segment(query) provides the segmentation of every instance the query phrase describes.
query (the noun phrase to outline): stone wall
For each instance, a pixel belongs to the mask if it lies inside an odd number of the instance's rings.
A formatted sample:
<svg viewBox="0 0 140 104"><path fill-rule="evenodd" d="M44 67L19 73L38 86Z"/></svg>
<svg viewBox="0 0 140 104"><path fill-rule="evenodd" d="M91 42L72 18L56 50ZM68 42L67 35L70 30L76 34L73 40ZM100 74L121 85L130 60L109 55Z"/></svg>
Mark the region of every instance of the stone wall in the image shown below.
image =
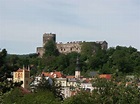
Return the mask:
<svg viewBox="0 0 140 104"><path fill-rule="evenodd" d="M64 44L62 43L57 43L56 45L59 52L61 53L68 54L66 53L76 52L80 53L81 51L81 43L83 43L78 41L76 42L68 42Z"/></svg>

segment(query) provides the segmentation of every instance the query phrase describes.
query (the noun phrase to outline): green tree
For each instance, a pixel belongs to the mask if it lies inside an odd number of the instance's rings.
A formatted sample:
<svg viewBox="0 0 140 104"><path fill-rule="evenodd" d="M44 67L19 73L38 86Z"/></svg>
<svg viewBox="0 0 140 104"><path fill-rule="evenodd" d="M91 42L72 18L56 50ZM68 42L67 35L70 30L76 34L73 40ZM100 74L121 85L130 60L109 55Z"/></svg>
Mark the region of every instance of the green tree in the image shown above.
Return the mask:
<svg viewBox="0 0 140 104"><path fill-rule="evenodd" d="M46 90L42 91L41 90L36 93L32 93L27 95L27 94L23 96L23 97L20 103L17 104L60 104L60 100L59 100L56 98L55 97L53 93L49 91Z"/></svg>
<svg viewBox="0 0 140 104"><path fill-rule="evenodd" d="M59 54L59 53L56 47L56 43L52 40L49 40L45 45L44 47L45 51L44 56L47 56L45 57L50 56L58 56Z"/></svg>
<svg viewBox="0 0 140 104"><path fill-rule="evenodd" d="M57 67L57 70L60 71L65 71L65 70L69 65L69 61L68 57L64 54L60 54L56 59L56 63L55 63Z"/></svg>
<svg viewBox="0 0 140 104"><path fill-rule="evenodd" d="M115 78L110 79L112 80L100 79L98 79L94 80L93 85L96 88L93 91L93 95L92 95L97 103L98 102L105 104L109 104L107 103L112 104L139 104L140 100L139 97L140 99L140 93L138 88L136 84L137 83L133 83L128 86L126 86L126 81L123 79L122 78L119 80Z"/></svg>
<svg viewBox="0 0 140 104"><path fill-rule="evenodd" d="M23 96L23 95L19 88L15 88L13 89L9 92L5 93L3 96L3 104L14 104L21 101L21 99Z"/></svg>
<svg viewBox="0 0 140 104"><path fill-rule="evenodd" d="M19 88L16 88L11 91L7 93L3 96L3 103L1 104L60 104L60 100L56 98L55 97L53 93L47 90L39 90L39 91L35 93L23 94Z"/></svg>
<svg viewBox="0 0 140 104"><path fill-rule="evenodd" d="M86 57L91 57L92 56L96 53L99 52L97 51L101 49L101 46L98 44L94 42L84 42L83 44L82 42L81 53L82 54L88 56Z"/></svg>
<svg viewBox="0 0 140 104"><path fill-rule="evenodd" d="M45 91L46 90L52 92L56 98L60 98L58 99L63 100L63 97L61 93L61 87L59 83L56 83L55 79L48 78L47 80L42 74L42 76L41 80L38 86L37 87L37 92L41 90L41 91Z"/></svg>
<svg viewBox="0 0 140 104"><path fill-rule="evenodd" d="M80 92L73 96L64 100L63 104L94 104L94 99L89 92L83 91Z"/></svg>
<svg viewBox="0 0 140 104"><path fill-rule="evenodd" d="M105 74L112 74L117 73L115 72L117 71L112 68L111 67L108 61L107 64L106 62L100 70L99 69L100 73Z"/></svg>
<svg viewBox="0 0 140 104"><path fill-rule="evenodd" d="M0 53L0 93L4 93L10 90L11 90L11 89L13 86L13 82L12 81L8 81L7 78L11 77L11 74L12 70L7 62L6 57L7 57L7 53L6 49L3 49Z"/></svg>
<svg viewBox="0 0 140 104"><path fill-rule="evenodd" d="M117 46L116 49L116 50L112 55L113 63L112 64L116 66L118 70L124 73L128 73L133 72L134 67L133 64L134 64L132 59L129 57L131 57L131 53L129 52L129 48Z"/></svg>
<svg viewBox="0 0 140 104"><path fill-rule="evenodd" d="M3 49L0 53L0 82L5 80L7 76L8 73L6 72L9 71L5 69L7 69L7 65L6 60L7 53L6 49Z"/></svg>

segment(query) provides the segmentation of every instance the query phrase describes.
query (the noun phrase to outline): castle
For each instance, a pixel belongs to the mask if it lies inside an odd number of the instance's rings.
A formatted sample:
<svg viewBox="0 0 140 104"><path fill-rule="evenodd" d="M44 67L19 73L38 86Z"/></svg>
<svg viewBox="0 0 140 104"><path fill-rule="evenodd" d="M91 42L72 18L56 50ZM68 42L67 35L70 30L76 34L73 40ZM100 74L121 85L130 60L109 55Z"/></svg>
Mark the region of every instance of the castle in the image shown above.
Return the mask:
<svg viewBox="0 0 140 104"><path fill-rule="evenodd" d="M69 53L74 52L80 53L81 51L81 47L83 42L82 41L70 42L65 43L59 42L61 43L56 43L56 34L48 33L44 33L43 36L43 47L37 47L37 53L38 53L40 57L42 57L45 51L44 46L49 40L53 40L56 44L56 46L59 52L65 54ZM96 41L95 43L99 44L101 47L101 48L106 50L108 46L108 43L105 41Z"/></svg>

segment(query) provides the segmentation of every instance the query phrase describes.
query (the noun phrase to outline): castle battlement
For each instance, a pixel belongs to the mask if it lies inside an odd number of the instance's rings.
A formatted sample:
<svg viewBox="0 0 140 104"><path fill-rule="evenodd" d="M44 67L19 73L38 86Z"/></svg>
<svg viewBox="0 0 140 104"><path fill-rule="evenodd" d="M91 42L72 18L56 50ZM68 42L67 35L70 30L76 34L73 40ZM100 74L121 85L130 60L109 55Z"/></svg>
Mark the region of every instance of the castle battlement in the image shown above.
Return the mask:
<svg viewBox="0 0 140 104"><path fill-rule="evenodd" d="M43 36L53 36L57 34L49 33L44 33Z"/></svg>
<svg viewBox="0 0 140 104"><path fill-rule="evenodd" d="M60 42L55 43L57 44L75 44L79 43L77 44L82 43L86 41L70 41L72 42L65 42L67 43Z"/></svg>

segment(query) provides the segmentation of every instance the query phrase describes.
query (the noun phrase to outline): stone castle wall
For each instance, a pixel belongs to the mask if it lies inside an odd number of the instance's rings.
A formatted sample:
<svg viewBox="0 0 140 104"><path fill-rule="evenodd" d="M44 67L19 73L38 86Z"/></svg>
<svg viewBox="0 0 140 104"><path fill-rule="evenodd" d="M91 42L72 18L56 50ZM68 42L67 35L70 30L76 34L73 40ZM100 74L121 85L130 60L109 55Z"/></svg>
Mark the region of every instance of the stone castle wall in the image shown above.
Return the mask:
<svg viewBox="0 0 140 104"><path fill-rule="evenodd" d="M76 52L80 53L81 51L81 43L83 42L77 42L79 41L75 42L68 42L64 44L62 43L57 43L56 45L59 52L62 53L66 54L72 52Z"/></svg>
<svg viewBox="0 0 140 104"><path fill-rule="evenodd" d="M81 46L83 42L81 41L70 42L64 43L56 43L56 34L49 33L48 35L48 33L44 33L43 36L43 47L38 47L37 48L37 52L41 58L43 55L45 50L43 49L45 48L43 48L46 43L50 40L53 40L56 44L56 46L59 52L65 54L69 53L74 52L80 53L81 51ZM105 41L97 41L96 43L101 45L101 48L106 50L108 47L108 43Z"/></svg>

